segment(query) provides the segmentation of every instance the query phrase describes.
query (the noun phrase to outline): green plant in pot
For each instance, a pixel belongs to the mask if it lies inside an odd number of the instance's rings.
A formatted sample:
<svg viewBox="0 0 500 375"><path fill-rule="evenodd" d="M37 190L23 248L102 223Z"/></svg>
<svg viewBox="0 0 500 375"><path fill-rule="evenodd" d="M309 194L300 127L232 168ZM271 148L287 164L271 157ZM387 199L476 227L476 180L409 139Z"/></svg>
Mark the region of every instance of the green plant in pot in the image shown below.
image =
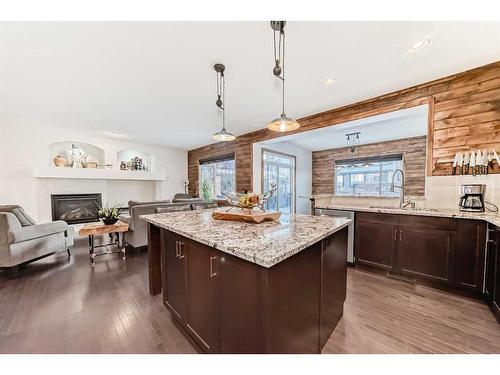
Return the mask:
<svg viewBox="0 0 500 375"><path fill-rule="evenodd" d="M207 178L203 178L201 182L201 187L200 185L201 191L201 195L203 199L207 202L209 202L212 200L212 196L213 188L211 181Z"/></svg>
<svg viewBox="0 0 500 375"><path fill-rule="evenodd" d="M105 225L110 225L114 224L118 221L119 217L119 210L120 204L116 203L113 205L106 205L103 207L99 206L98 215L98 217L102 220Z"/></svg>

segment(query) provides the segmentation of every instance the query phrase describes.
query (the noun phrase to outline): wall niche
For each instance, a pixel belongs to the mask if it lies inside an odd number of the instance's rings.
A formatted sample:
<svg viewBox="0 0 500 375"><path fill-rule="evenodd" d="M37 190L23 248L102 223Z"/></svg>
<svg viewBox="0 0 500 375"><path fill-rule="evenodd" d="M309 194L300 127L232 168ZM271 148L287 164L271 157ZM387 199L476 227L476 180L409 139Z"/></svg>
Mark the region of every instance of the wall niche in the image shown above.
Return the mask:
<svg viewBox="0 0 500 375"><path fill-rule="evenodd" d="M146 152L130 149L125 149L117 152L117 159L119 166L121 170L135 171L152 172L155 170L155 160L154 156Z"/></svg>
<svg viewBox="0 0 500 375"><path fill-rule="evenodd" d="M91 168L105 168L105 151L97 146L85 142L69 141L63 141L61 142L56 142L49 145L49 165L57 167L68 167Z"/></svg>

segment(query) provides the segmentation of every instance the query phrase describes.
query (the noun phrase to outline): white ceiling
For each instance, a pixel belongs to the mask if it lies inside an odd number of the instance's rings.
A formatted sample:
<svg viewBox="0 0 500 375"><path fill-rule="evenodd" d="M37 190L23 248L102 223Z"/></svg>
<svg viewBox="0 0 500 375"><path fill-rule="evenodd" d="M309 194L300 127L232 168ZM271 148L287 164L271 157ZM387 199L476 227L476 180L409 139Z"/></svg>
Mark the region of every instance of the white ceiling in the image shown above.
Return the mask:
<svg viewBox="0 0 500 375"><path fill-rule="evenodd" d="M0 107L4 121L83 129L109 137L105 132L122 133L127 140L189 149L213 142L210 136L221 127L215 101L215 73L212 67L216 61L226 64L227 128L237 135L262 128L280 113L280 85L273 75L272 33L267 21L257 22L204 22L4 23L0 25ZM301 22L287 22L287 114L297 118L372 97L496 61L500 59L500 23L445 22ZM430 45L415 55L405 51L413 42L431 37ZM330 76L338 80L333 86L323 86L322 81Z"/></svg>
<svg viewBox="0 0 500 375"><path fill-rule="evenodd" d="M290 135L265 141L258 143L268 144L285 142L311 151L315 151L342 147L346 147L346 134L350 133L361 132L359 144L369 144L426 135L428 130L428 105L420 106L398 111L347 122L333 126Z"/></svg>

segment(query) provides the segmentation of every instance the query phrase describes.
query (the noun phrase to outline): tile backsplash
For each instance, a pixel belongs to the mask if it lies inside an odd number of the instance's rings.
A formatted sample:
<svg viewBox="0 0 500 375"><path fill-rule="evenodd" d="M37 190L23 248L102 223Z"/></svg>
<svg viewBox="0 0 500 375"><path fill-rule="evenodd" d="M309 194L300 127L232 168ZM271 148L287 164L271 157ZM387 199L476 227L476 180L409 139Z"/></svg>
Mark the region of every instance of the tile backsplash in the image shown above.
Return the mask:
<svg viewBox="0 0 500 375"><path fill-rule="evenodd" d="M408 196L408 198L416 202L417 207L424 208L451 209L458 209L458 203L461 192L461 185L466 184L486 184L486 190L485 200L500 207L500 174L492 175L470 176L440 176L426 177L425 184L425 197L414 197ZM337 197L325 194L316 197L316 205L335 203L342 205L353 205L394 207L398 207L399 203L399 198L382 198L360 197Z"/></svg>

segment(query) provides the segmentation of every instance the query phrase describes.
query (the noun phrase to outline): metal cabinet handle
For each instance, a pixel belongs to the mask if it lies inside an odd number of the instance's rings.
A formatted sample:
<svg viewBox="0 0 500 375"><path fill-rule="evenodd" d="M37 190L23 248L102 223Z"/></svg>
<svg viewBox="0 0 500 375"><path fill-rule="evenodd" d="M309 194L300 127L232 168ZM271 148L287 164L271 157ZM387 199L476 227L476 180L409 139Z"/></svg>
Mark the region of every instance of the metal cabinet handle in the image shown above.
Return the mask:
<svg viewBox="0 0 500 375"><path fill-rule="evenodd" d="M402 241L402 230L400 230L399 233L399 240Z"/></svg>
<svg viewBox="0 0 500 375"><path fill-rule="evenodd" d="M394 241L398 240L397 239L397 228L394 228Z"/></svg>
<svg viewBox="0 0 500 375"><path fill-rule="evenodd" d="M184 242L180 241L178 243L179 253L179 257L178 255L179 259L185 258L184 257L186 256L182 253L182 247L184 246Z"/></svg>
<svg viewBox="0 0 500 375"><path fill-rule="evenodd" d="M210 264L209 262L210 270L210 278L212 278L216 276L218 274L215 272L213 272L213 261L218 258L215 256L210 256Z"/></svg>
<svg viewBox="0 0 500 375"><path fill-rule="evenodd" d="M179 242L177 241L175 241L175 252L176 258L179 258Z"/></svg>

